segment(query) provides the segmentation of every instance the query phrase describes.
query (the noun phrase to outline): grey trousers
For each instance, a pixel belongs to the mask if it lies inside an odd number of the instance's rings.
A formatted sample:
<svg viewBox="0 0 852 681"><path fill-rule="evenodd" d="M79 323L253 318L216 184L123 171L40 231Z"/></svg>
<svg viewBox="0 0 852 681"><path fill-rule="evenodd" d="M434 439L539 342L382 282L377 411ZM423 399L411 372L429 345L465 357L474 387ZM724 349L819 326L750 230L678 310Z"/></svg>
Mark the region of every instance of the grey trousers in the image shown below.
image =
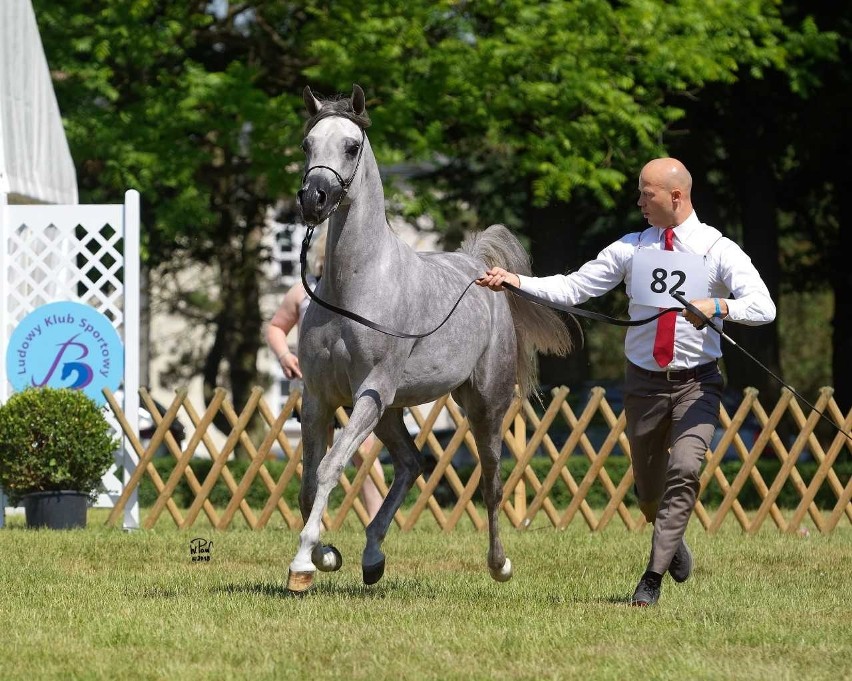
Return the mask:
<svg viewBox="0 0 852 681"><path fill-rule="evenodd" d="M718 421L723 379L715 364L707 365L696 375L669 381L665 371L649 372L628 362L625 377L624 401L627 435L630 445L639 506L648 521L654 524L651 553L647 569L660 574L665 574L683 537L697 498L701 467Z"/></svg>

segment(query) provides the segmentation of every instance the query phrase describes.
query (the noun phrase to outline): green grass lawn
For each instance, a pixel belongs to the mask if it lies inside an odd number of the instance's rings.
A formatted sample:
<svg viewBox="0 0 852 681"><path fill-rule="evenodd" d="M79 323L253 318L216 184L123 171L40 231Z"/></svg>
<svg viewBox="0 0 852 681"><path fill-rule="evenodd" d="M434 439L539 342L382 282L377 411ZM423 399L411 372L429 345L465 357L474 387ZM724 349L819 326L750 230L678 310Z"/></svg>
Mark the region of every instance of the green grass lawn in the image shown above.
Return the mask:
<svg viewBox="0 0 852 681"><path fill-rule="evenodd" d="M162 524L152 531L125 532L103 527L104 511L90 511L89 529L63 532L25 530L22 518L11 517L0 535L0 619L0 679L647 679L849 679L852 675L852 529L846 524L829 536L792 537L771 528L747 538L731 523L711 537L694 520L687 534L697 559L694 577L681 586L666 578L658 607L640 610L624 605L645 565L651 531L632 534L616 526L594 535L576 523L564 532L546 528L518 532L504 525L503 537L516 574L506 585L491 581L485 566L487 535L463 527L447 535L425 525L405 534L393 527L385 544L388 561L385 578L375 587L363 587L359 568L364 533L353 525L326 535L345 555L341 572L318 575L316 588L303 598L289 597L285 589L287 566L296 550L297 534L283 530L180 531ZM199 535L214 542L210 563L192 563L188 543Z"/></svg>

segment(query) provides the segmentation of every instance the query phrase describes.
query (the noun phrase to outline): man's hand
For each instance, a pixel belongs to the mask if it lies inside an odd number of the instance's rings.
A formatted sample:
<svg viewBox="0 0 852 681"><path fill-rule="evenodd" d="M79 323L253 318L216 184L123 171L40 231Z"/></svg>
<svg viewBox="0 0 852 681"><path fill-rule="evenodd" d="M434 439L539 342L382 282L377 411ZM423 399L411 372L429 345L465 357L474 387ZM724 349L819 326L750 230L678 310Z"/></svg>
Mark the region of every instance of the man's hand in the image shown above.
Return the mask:
<svg viewBox="0 0 852 681"><path fill-rule="evenodd" d="M476 280L477 285L489 288L494 291L499 291L503 290L503 284L507 283L516 287L520 288L520 281L518 275L510 272L500 267L495 267L487 270L484 276Z"/></svg>
<svg viewBox="0 0 852 681"><path fill-rule="evenodd" d="M716 303L714 298L707 298L703 299L697 299L689 302L709 318L713 318L716 311ZM681 312L685 319L691 323L697 329L702 327L705 321L701 318L685 309ZM723 319L728 313L727 302L723 299L718 299L722 316Z"/></svg>
<svg viewBox="0 0 852 681"><path fill-rule="evenodd" d="M279 361L286 378L291 380L295 378L302 379L302 374L300 369L298 357L295 353L287 352L279 357Z"/></svg>

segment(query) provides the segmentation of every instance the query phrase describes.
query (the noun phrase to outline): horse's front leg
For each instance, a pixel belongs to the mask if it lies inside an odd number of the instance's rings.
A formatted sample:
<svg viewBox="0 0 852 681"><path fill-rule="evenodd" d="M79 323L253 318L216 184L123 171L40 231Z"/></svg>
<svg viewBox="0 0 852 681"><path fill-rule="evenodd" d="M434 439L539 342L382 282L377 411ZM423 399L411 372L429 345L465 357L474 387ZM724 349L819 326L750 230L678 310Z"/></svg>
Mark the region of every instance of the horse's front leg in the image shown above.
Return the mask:
<svg viewBox="0 0 852 681"><path fill-rule="evenodd" d="M324 548L320 543L321 520L331 491L337 483L346 464L359 446L376 425L380 414L377 400L367 397L363 397L356 402L351 418L327 454L305 463L305 473L300 500L304 522L298 551L290 566L287 589L295 593L305 591L312 585L316 568L327 570L340 568L339 554L332 547ZM310 443L305 445L305 455L311 448L312 456L319 448L314 440L317 435L324 435L326 431L323 426L319 434L312 421L309 422ZM313 466L310 476L311 486L305 487L309 464Z"/></svg>
<svg viewBox="0 0 852 681"><path fill-rule="evenodd" d="M385 556L381 548L394 516L422 471L424 455L418 449L403 420L403 408L390 408L383 415L376 427L376 434L386 446L391 456L394 468L394 479L387 495L375 517L366 529L366 543L362 559L363 582L368 585L377 583L384 574L385 564Z"/></svg>
<svg viewBox="0 0 852 681"><path fill-rule="evenodd" d="M303 526L307 526L309 517L315 502L317 487L317 474L318 468L327 451L330 428L333 416L333 407L306 391L302 397L301 423L302 443L302 475L299 493L299 503ZM306 554L301 548L291 564L288 586L292 591L303 591L311 586L316 566L312 559L313 547ZM321 550L321 545L315 545Z"/></svg>

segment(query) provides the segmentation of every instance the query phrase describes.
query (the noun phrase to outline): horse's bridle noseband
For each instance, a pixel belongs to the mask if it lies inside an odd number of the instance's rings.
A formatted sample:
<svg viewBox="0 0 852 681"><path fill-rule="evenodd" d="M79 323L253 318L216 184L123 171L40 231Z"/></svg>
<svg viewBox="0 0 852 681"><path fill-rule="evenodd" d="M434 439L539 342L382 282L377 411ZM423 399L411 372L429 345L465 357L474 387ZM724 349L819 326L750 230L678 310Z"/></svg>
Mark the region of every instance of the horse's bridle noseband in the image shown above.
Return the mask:
<svg viewBox="0 0 852 681"><path fill-rule="evenodd" d="M365 144L366 136L365 130L361 127L362 136L358 155L355 166L348 180L344 180L338 171L330 166L322 165L315 165L310 167L304 172L302 182L303 187L310 172L317 169L325 169L330 171L334 176L340 185L343 191L334 206L325 219L328 219L338 208L343 199L345 198L359 168Z"/></svg>

